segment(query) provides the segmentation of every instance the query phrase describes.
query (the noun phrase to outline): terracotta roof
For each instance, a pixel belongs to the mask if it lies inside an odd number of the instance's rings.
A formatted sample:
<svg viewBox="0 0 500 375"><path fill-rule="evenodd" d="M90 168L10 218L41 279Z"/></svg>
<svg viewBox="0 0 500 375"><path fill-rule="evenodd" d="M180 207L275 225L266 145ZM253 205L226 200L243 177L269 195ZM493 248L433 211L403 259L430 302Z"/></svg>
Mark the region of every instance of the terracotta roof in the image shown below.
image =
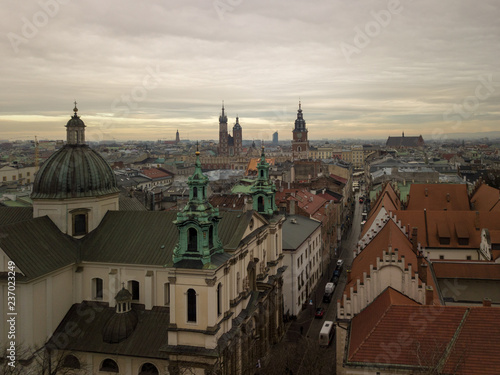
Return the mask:
<svg viewBox="0 0 500 375"><path fill-rule="evenodd" d="M500 263L484 262L472 262L468 261L458 262L434 261L433 266L436 278L478 279L489 280L500 280Z"/></svg>
<svg viewBox="0 0 500 375"><path fill-rule="evenodd" d="M466 184L411 184L407 207L408 210L422 210L425 208L428 210L441 210L445 209L449 211L463 211L470 210L469 201Z"/></svg>
<svg viewBox="0 0 500 375"><path fill-rule="evenodd" d="M347 184L348 180L339 176L334 174L330 174L330 177L344 184L344 185Z"/></svg>
<svg viewBox="0 0 500 375"><path fill-rule="evenodd" d="M497 374L500 367L500 358L497 354L500 350L500 326L497 324L500 318L500 309L492 307L437 306L425 306L412 304L400 305L375 300L372 304L376 304L375 308L368 307L351 320L348 360L352 365L377 364L382 368L389 368L393 365L409 366L409 369L436 368L442 363L444 368L438 373L462 375L480 375Z"/></svg>
<svg viewBox="0 0 500 375"><path fill-rule="evenodd" d="M382 189L375 202L371 205L371 209L369 213L368 218L369 218L375 215L375 217L382 205L388 210L398 210L401 206L401 202L398 195L393 188L392 184L387 183Z"/></svg>
<svg viewBox="0 0 500 375"><path fill-rule="evenodd" d="M500 199L500 191L483 183L476 191L472 197L470 202L474 205L474 209L478 211L495 211L500 210L500 204L498 203Z"/></svg>
<svg viewBox="0 0 500 375"><path fill-rule="evenodd" d="M500 371L500 358L498 354L500 351L500 327L498 324L500 317L500 308L476 307L470 309L469 313L451 353L443 369L443 373L455 374L480 375L498 374Z"/></svg>
<svg viewBox="0 0 500 375"><path fill-rule="evenodd" d="M405 258L405 269L410 262L412 265L412 278L418 270L418 264L417 257L412 248L412 244L408 238L394 222L393 220L389 220L378 233L358 255L354 259L351 268L351 282L345 285L344 294L350 299L350 288L356 286L358 279L363 281L363 272L370 276L370 265L376 267L377 261L377 257L382 258L384 251L388 251L389 245L392 247L392 252L398 251L398 261L401 261L403 255ZM434 290L437 290L429 271L429 276L426 284L433 286ZM422 283L420 279L419 285ZM342 297L341 303L344 301Z"/></svg>
<svg viewBox="0 0 500 375"><path fill-rule="evenodd" d="M209 199L210 204L214 207L218 208L222 210L226 209L230 209L241 210L245 204L245 200L246 196L242 194L225 194L221 195L217 194L213 194Z"/></svg>
<svg viewBox="0 0 500 375"><path fill-rule="evenodd" d="M492 231L497 240L496 234L500 229L500 212L481 212L477 213L472 211L437 211L407 210L405 211L392 211L398 221L401 220L401 225L410 229L414 227L418 227L418 241L423 247L438 248L479 248L481 239L481 229L488 228L493 242ZM449 243L440 242L440 237L450 236ZM468 239L467 243L458 239Z"/></svg>
<svg viewBox="0 0 500 375"><path fill-rule="evenodd" d="M247 168L245 174L245 175L249 176L248 175L252 173L250 172L257 171L257 164L260 162L261 158L251 158L249 162L248 163ZM266 158L266 163L268 163L270 165L275 165L275 158Z"/></svg>
<svg viewBox="0 0 500 375"><path fill-rule="evenodd" d="M141 173L146 176L152 179L168 178L172 176L171 175L165 172L155 168L150 168L146 169L142 169Z"/></svg>
<svg viewBox="0 0 500 375"><path fill-rule="evenodd" d="M351 334L349 344L349 353L350 357L354 356L370 333L384 316L389 308L394 304L401 305L417 305L419 304L391 287L388 287L385 291L380 294L375 300L352 319L351 328ZM360 319L360 314L364 318Z"/></svg>
<svg viewBox="0 0 500 375"><path fill-rule="evenodd" d="M305 211L308 215L312 216L322 207L329 201L304 189L284 189L283 191L277 192L275 198L277 203L289 199L294 199L297 201L297 205Z"/></svg>
<svg viewBox="0 0 500 375"><path fill-rule="evenodd" d="M420 361L425 362L432 360L432 356L438 359L442 356L447 344L451 341L461 322L467 309L463 307L444 307L413 305L391 305L377 322L368 335L361 339L362 343L354 352L349 351L349 362L356 362L381 363L419 366ZM353 319L351 336L358 336L356 322L367 318L366 309ZM394 343L398 350L387 352L381 351L381 346L387 346ZM417 357L418 346L422 352Z"/></svg>

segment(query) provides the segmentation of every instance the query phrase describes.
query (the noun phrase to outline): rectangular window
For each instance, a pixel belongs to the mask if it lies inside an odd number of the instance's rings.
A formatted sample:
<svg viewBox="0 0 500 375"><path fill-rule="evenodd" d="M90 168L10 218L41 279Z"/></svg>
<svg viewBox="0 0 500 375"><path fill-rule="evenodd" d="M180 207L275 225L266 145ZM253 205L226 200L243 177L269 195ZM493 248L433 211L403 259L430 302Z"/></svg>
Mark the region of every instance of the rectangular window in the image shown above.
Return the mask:
<svg viewBox="0 0 500 375"><path fill-rule="evenodd" d="M7 177L5 176L3 176L3 180L4 182L7 181Z"/></svg>
<svg viewBox="0 0 500 375"><path fill-rule="evenodd" d="M170 296L169 283L165 283L164 286L164 305L169 305L170 301Z"/></svg>
<svg viewBox="0 0 500 375"><path fill-rule="evenodd" d="M442 260L444 259L444 255L439 255L439 259Z"/></svg>
<svg viewBox="0 0 500 375"><path fill-rule="evenodd" d="M31 176L30 175L30 172L27 172L27 177Z"/></svg>
<svg viewBox="0 0 500 375"><path fill-rule="evenodd" d="M468 260L471 260L471 256L469 255L470 256L466 256L467 261Z"/></svg>

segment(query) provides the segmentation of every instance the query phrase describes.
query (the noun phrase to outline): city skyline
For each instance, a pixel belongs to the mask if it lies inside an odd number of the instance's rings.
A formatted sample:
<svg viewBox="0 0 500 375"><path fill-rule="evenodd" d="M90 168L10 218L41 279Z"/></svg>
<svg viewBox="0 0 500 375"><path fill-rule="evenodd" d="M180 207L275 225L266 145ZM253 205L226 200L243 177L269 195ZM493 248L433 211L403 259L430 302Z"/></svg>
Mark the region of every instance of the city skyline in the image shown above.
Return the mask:
<svg viewBox="0 0 500 375"><path fill-rule="evenodd" d="M172 2L153 1L147 4L90 1L82 4L65 0L43 0L27 4L5 3L1 45L3 66L0 118L0 139L64 139L64 126L72 114L74 99L78 102L79 113L87 126L88 141L141 139L145 140L174 139L177 128L182 139L218 139L218 115L224 100L229 129L239 117L244 139L271 141L273 132L278 131L281 141L292 138L292 131L300 99L310 139L381 139L391 136L422 134L426 140L438 139L449 133L477 134L499 130L498 48L500 7L493 0L476 3L465 1L373 1L363 4L321 0L308 7L300 1L266 3L262 1L227 0Z"/></svg>

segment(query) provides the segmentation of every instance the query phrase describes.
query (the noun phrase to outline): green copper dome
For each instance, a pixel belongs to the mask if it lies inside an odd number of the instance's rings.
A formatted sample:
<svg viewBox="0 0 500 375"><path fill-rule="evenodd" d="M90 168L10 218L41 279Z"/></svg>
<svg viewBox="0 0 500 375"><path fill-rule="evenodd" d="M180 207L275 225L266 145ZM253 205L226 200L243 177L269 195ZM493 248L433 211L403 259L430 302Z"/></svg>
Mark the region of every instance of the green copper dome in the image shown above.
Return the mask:
<svg viewBox="0 0 500 375"><path fill-rule="evenodd" d="M41 167L36 176L31 197L33 199L62 199L101 196L120 192L117 186L116 178L111 168L105 160L100 155L85 144L71 145L67 144L61 149L54 153Z"/></svg>

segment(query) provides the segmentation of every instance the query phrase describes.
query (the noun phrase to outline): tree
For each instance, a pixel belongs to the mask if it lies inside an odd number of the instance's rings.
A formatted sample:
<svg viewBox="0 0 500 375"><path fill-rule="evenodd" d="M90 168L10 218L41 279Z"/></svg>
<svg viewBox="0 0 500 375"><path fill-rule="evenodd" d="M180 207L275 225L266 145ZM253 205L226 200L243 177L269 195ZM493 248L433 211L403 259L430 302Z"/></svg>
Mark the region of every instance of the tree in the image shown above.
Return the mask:
<svg viewBox="0 0 500 375"><path fill-rule="evenodd" d="M64 351L54 351L45 346L37 349L33 349L22 345L16 345L14 350L15 354L15 361L11 361L8 356L0 358L0 374L11 375L84 375L92 373L87 365L79 361L73 353ZM5 345L2 349L2 353L9 353L9 347Z"/></svg>

